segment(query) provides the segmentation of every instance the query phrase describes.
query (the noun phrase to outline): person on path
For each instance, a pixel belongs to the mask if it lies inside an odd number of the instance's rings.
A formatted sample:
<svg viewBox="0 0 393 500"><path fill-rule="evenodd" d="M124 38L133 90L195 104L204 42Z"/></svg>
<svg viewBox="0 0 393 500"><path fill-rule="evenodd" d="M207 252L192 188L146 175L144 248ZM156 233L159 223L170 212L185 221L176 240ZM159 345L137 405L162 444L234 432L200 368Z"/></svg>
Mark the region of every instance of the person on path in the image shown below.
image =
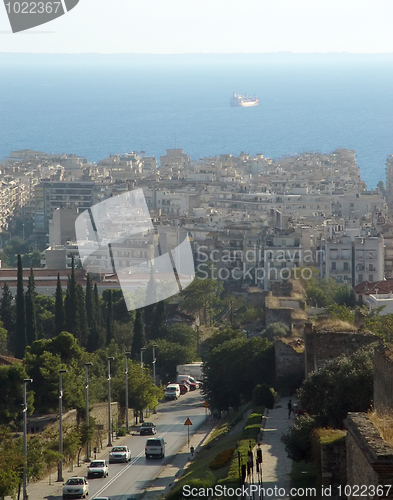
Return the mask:
<svg viewBox="0 0 393 500"><path fill-rule="evenodd" d="M291 418L291 414L293 407L292 409L292 405L291 398L288 402L288 416L289 420Z"/></svg>

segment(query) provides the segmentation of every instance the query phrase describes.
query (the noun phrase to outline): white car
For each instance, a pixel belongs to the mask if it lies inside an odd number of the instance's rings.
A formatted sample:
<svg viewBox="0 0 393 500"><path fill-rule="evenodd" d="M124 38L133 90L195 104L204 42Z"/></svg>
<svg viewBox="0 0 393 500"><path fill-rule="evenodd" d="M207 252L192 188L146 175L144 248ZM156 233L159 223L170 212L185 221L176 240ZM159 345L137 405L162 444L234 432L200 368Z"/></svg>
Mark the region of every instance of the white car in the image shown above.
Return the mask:
<svg viewBox="0 0 393 500"><path fill-rule="evenodd" d="M89 484L85 477L72 477L66 481L63 487L63 496L62 494L63 499L70 498L85 498L89 493Z"/></svg>
<svg viewBox="0 0 393 500"><path fill-rule="evenodd" d="M125 462L130 462L131 458L131 452L127 446L116 446L114 447L113 447L109 455L109 462L110 464L114 463Z"/></svg>
<svg viewBox="0 0 393 500"><path fill-rule="evenodd" d="M87 476L88 479L96 477L107 477L109 474L109 470L108 465L105 460L93 460L90 464L88 469Z"/></svg>

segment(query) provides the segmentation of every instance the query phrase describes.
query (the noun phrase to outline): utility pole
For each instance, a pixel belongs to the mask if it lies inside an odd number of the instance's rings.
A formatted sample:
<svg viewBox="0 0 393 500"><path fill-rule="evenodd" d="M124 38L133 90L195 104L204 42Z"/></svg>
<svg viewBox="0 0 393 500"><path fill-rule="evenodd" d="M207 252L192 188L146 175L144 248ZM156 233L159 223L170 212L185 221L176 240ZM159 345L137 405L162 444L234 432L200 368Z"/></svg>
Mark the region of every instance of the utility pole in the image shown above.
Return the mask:
<svg viewBox="0 0 393 500"><path fill-rule="evenodd" d="M112 442L111 423L111 360L115 359L113 357L109 357L107 358L108 362L108 442L107 446L112 446Z"/></svg>
<svg viewBox="0 0 393 500"><path fill-rule="evenodd" d="M126 431L128 434L129 430L129 410L128 405L129 407L128 398L128 358L131 354L131 352L125 352L125 407L126 427Z"/></svg>
<svg viewBox="0 0 393 500"><path fill-rule="evenodd" d="M27 401L27 394L26 385L29 381L31 383L34 381L31 379L24 379L23 382L23 444L24 460L23 483L23 500L28 500L27 489L27 408L28 410Z"/></svg>
<svg viewBox="0 0 393 500"><path fill-rule="evenodd" d="M86 410L86 431L88 437L89 434L89 402L88 391L89 387L88 376L88 367L93 365L92 364L91 362L87 362L86 364L85 362L85 388ZM87 437L86 443L86 457L85 462L90 462L89 441Z"/></svg>
<svg viewBox="0 0 393 500"><path fill-rule="evenodd" d="M157 346L158 345L154 345L152 346L153 350L153 362L152 360L153 366L153 377L154 385L156 385L156 362L155 349Z"/></svg>
<svg viewBox="0 0 393 500"><path fill-rule="evenodd" d="M60 461L58 467L58 477L57 482L64 482L63 473L63 439L62 416L62 402L63 396L62 381L62 377L63 373L67 373L67 370L63 369L64 370L59 370L59 445Z"/></svg>

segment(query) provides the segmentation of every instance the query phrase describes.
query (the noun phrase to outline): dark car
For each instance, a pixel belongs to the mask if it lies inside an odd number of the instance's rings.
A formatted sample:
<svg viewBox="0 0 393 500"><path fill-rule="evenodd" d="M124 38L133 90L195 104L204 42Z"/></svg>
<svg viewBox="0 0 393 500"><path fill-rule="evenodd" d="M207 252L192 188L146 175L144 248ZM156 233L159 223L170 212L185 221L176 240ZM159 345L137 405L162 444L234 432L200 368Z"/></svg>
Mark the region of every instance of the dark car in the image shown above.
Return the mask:
<svg viewBox="0 0 393 500"><path fill-rule="evenodd" d="M153 435L156 434L156 427L154 423L152 422L143 422L140 428L140 435L144 435L149 434Z"/></svg>

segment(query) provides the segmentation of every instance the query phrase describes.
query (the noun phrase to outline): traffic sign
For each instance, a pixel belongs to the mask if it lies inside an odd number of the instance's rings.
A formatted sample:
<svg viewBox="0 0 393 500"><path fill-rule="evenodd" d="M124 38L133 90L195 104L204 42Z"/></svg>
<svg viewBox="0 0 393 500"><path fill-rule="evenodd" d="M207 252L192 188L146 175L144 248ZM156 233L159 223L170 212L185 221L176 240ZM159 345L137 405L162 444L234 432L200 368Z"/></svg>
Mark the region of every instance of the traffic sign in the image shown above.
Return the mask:
<svg viewBox="0 0 393 500"><path fill-rule="evenodd" d="M203 407L205 408L209 408L209 403L206 401L205 400Z"/></svg>
<svg viewBox="0 0 393 500"><path fill-rule="evenodd" d="M193 425L190 419L188 417L187 419L184 424L184 425L188 426Z"/></svg>

